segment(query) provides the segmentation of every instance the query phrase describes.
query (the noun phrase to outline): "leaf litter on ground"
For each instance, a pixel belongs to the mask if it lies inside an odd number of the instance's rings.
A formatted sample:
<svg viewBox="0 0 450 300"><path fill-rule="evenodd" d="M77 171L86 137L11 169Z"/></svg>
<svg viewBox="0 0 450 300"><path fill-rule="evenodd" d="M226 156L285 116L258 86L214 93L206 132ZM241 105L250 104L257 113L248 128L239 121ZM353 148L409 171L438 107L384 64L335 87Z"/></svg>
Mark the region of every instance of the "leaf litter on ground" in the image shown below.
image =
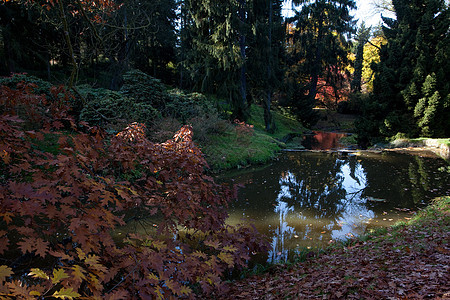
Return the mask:
<svg viewBox="0 0 450 300"><path fill-rule="evenodd" d="M450 299L450 197L445 197L440 200L440 207L436 204L421 212L409 222L388 228L384 234L372 234L363 239L356 239L338 246L331 247L314 257L290 267L283 265L276 265L270 272L229 283L230 292L218 299Z"/></svg>

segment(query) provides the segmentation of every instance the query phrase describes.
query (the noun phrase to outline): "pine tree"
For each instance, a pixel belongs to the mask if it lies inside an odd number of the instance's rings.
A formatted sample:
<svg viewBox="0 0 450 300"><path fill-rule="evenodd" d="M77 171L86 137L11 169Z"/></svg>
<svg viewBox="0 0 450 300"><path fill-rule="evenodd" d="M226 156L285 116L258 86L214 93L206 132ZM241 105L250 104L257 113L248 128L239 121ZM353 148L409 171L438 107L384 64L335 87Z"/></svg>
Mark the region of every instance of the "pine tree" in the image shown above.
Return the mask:
<svg viewBox="0 0 450 300"><path fill-rule="evenodd" d="M353 79L351 83L351 92L360 92L361 90L362 74L363 70L364 52L364 47L368 41L370 37L371 31L371 27L366 27L363 21L358 30L356 38L357 43L356 50L356 58L354 64L354 70Z"/></svg>
<svg viewBox="0 0 450 300"><path fill-rule="evenodd" d="M383 116L379 126L379 134L386 136L392 136L399 132L412 136L420 134L431 136L446 136L450 134L448 122L450 118L448 107L450 84L448 80L450 75L449 52L450 48L448 28L450 24L449 7L442 0L416 0L412 1L400 0L393 0L397 20L384 18L386 26L382 27L388 43L380 48L380 63L375 67L376 77L374 83L374 96L372 101L376 101L381 105Z"/></svg>
<svg viewBox="0 0 450 300"><path fill-rule="evenodd" d="M281 14L282 1L278 0L253 0L248 22L252 25L248 40L248 66L249 88L253 99L261 102L264 109L264 113L265 127L266 131L272 132L276 129L271 110L272 102L272 95L277 88L280 87L283 75L283 69L281 63L284 53L284 31L283 18Z"/></svg>
<svg viewBox="0 0 450 300"><path fill-rule="evenodd" d="M245 51L245 37L247 30L247 1L239 0L239 2L234 1L206 0L199 1L191 0L185 0L183 4L185 13L184 40L184 58L183 65L191 80L193 89L208 93L213 93L229 101L233 112L233 117L244 121L248 115L248 108L246 96L245 71L246 56Z"/></svg>

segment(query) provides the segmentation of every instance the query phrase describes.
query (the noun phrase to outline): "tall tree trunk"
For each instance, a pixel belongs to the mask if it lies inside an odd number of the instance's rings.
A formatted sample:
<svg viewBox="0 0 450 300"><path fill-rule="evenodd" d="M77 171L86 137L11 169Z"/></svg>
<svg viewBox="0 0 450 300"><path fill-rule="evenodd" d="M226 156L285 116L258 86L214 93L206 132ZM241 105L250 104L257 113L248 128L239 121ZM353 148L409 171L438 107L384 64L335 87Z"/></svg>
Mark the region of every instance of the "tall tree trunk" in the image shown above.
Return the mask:
<svg viewBox="0 0 450 300"><path fill-rule="evenodd" d="M315 59L314 66L312 69L311 75L311 79L309 93L308 95L311 102L315 100L317 94L317 90L319 75L321 71L322 51L323 28L323 16L321 12L319 19L318 20L318 27L317 46L315 55Z"/></svg>
<svg viewBox="0 0 450 300"><path fill-rule="evenodd" d="M264 114L265 128L267 132L271 132L275 131L273 119L271 111L271 97L273 92L272 85L268 83L267 87L265 103L263 106L264 108ZM272 61L272 37L273 15L273 0L269 0L269 20L268 43L269 41L268 50L267 74L268 81L270 80L272 71L271 65Z"/></svg>
<svg viewBox="0 0 450 300"><path fill-rule="evenodd" d="M247 98L246 75L246 52L245 48L246 44L245 25L246 12L245 5L245 0L240 0L239 3L240 4L239 9L239 18L241 23L239 37L240 54L242 59L242 64L240 72L240 89L241 103L239 106L238 118L242 121L245 121L246 117Z"/></svg>
<svg viewBox="0 0 450 300"><path fill-rule="evenodd" d="M9 30L10 25L6 25L8 26L2 31L5 54L5 60L7 69L11 74L16 72L15 64L14 61L13 57L14 57L13 51L11 46L12 44L12 39L10 29Z"/></svg>

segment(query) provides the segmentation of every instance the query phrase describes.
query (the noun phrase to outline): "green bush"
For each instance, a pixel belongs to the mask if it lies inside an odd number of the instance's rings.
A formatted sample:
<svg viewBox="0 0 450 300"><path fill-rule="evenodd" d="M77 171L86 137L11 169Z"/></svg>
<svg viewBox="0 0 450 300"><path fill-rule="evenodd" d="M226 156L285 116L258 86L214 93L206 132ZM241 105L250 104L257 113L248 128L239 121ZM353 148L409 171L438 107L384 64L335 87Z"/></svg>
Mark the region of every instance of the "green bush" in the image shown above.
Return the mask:
<svg viewBox="0 0 450 300"><path fill-rule="evenodd" d="M79 87L80 94L85 98L86 102L80 114L80 119L87 122L92 125L106 126L110 124L109 129L117 130L121 130L124 125L134 122L144 123L149 127L157 120L159 120L161 116L159 112L148 102L138 102L134 99L126 96L121 93L101 88L92 88L88 86Z"/></svg>
<svg viewBox="0 0 450 300"><path fill-rule="evenodd" d="M127 72L123 75L124 80L124 84L120 90L121 94L129 98L133 98L136 102L141 103L145 103L149 104L156 109L160 111L164 109L168 100L168 95L164 86L160 80L156 79L151 76L146 74L139 70L134 69Z"/></svg>
<svg viewBox="0 0 450 300"><path fill-rule="evenodd" d="M16 89L18 83L22 83L31 84L35 85L33 92L37 95L42 95L51 96L50 90L53 85L50 83L34 76L26 75L28 74L14 74L9 77L0 77L0 84L8 87L12 89Z"/></svg>

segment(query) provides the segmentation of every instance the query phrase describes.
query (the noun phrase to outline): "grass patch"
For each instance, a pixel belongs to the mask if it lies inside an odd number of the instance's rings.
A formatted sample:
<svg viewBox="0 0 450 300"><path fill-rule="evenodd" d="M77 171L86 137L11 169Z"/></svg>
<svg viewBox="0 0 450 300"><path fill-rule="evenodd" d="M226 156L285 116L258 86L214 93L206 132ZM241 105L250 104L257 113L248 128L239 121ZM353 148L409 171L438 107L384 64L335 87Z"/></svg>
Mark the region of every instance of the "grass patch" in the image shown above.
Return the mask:
<svg viewBox="0 0 450 300"><path fill-rule="evenodd" d="M304 131L303 127L293 116L282 110L273 111L273 114L277 128L274 133L269 133L264 130L263 108L256 105L252 105L251 110L251 117L248 122L253 128L243 126L236 123L225 132L210 135L204 142L200 144L200 148L205 155L209 165L214 172L235 168L242 168L251 165L267 163L274 158L281 149L287 146L279 140L292 133L300 134Z"/></svg>
<svg viewBox="0 0 450 300"><path fill-rule="evenodd" d="M450 147L450 138L438 138L434 139L426 138L414 138L416 139L411 139L409 140L413 143L418 143L422 144L422 145L426 143L426 141L431 141L435 142L435 143L440 145L442 144Z"/></svg>
<svg viewBox="0 0 450 300"><path fill-rule="evenodd" d="M397 136L388 144L392 147L407 147L414 146L419 147L429 145L436 145L434 146L444 145L448 147L450 147L450 138L433 138L435 139L422 137L418 138L414 138L410 139L405 137L398 138Z"/></svg>
<svg viewBox="0 0 450 300"><path fill-rule="evenodd" d="M298 122L296 118L285 109L281 108L276 109L272 111L273 117L275 122L276 128L275 132L271 133L267 133L265 130L264 111L262 107L257 105L252 105L250 110L251 116L248 121L248 123L254 125L255 131L261 132L276 139L281 140L289 134L294 133L302 134L306 129Z"/></svg>
<svg viewBox="0 0 450 300"><path fill-rule="evenodd" d="M243 135L233 130L220 135L215 135L211 137L209 142L201 146L201 150L205 154L210 167L215 171L224 170L234 168L240 168L245 167L251 164L260 164L268 162L276 156L277 152L281 150L282 144L272 137L256 131L253 134Z"/></svg>

